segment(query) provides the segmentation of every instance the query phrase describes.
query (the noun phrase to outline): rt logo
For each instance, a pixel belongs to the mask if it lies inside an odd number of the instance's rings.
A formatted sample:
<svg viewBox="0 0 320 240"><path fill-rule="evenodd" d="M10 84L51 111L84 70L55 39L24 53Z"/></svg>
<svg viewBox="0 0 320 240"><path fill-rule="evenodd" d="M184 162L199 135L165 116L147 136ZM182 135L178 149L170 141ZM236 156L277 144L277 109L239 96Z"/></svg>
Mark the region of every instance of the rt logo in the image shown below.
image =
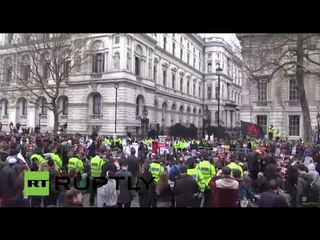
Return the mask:
<svg viewBox="0 0 320 240"><path fill-rule="evenodd" d="M49 185L50 187L49 180L49 173L48 171L44 171L42 172L25 172L24 179L24 194L27 196L49 196Z"/></svg>

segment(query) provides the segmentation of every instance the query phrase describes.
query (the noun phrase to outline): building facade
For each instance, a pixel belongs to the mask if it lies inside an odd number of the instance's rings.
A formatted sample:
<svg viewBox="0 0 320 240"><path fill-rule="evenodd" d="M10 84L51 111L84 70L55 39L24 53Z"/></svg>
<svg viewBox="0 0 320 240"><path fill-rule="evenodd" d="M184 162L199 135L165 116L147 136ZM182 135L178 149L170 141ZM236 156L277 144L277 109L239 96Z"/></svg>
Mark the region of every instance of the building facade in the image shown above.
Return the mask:
<svg viewBox="0 0 320 240"><path fill-rule="evenodd" d="M241 120L256 123L263 127L265 134L267 135L269 125L273 125L274 129L279 131L283 137L295 140L304 137L303 117L298 92L295 73L295 68L287 64L289 71L278 71L269 79L271 71L267 69L258 73L253 80L247 73L244 79L242 87L241 116ZM236 34L242 46L243 57L252 61L261 61L261 56L253 53L257 52L262 53L261 49L265 48L265 54L269 54L270 59L277 60L281 55L281 61L296 61L294 57L284 55L291 52L289 44L284 44L288 36L283 35L283 40L280 35L274 36L270 34ZM319 111L320 95L320 84L318 75L304 74L304 84L311 117L311 123L313 130L317 125L317 121L316 117ZM312 71L314 70L319 71L309 64L305 64L305 68ZM282 46L276 48L273 46ZM276 55L278 57L271 57Z"/></svg>
<svg viewBox="0 0 320 240"><path fill-rule="evenodd" d="M67 132L72 133L90 133L94 129L99 129L100 134L109 135L125 135L129 132L136 134L141 133L141 119L147 117L151 126L159 125L165 127L170 127L177 123L191 123L198 127L202 127L203 109L207 103L212 114L212 119L217 108L215 88L217 80L215 69L217 62L224 68L221 78L222 91L221 104L221 116L224 126L233 127L239 119L239 106L241 87L241 62L235 57L227 43L220 39L203 39L197 34L109 34L90 34L90 41L85 52L90 55L90 61L85 65L75 69L68 77L67 81L61 85L60 95L58 99L62 109L59 119L60 125L68 123ZM34 104L15 88L14 78L8 69L3 68L1 72L0 99L0 120L4 130L8 130L11 122L15 124L19 122L23 127L34 128L40 124L42 131L51 131L53 127L53 113L44 107L39 107ZM17 60L17 55L11 42L18 34L0 34L0 62L9 64Z"/></svg>

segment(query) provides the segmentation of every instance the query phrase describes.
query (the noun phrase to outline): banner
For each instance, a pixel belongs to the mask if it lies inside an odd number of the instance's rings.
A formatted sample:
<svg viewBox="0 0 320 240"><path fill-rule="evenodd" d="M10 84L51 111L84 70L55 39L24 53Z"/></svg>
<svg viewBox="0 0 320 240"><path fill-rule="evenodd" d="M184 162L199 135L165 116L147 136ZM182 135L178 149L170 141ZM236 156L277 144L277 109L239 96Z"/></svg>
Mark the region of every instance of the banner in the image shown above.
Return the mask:
<svg viewBox="0 0 320 240"><path fill-rule="evenodd" d="M241 121L241 131L242 135L245 135L256 138L264 138L263 128L262 127L257 125L257 124Z"/></svg>

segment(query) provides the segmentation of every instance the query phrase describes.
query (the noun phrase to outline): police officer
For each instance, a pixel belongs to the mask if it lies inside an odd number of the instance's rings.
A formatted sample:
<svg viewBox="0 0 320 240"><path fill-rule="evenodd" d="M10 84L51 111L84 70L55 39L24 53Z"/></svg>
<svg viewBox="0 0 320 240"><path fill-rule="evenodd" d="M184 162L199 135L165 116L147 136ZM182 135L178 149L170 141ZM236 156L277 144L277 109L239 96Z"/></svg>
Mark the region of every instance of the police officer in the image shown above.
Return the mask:
<svg viewBox="0 0 320 240"><path fill-rule="evenodd" d="M102 168L105 163L106 162L102 159L101 159L99 155L95 154L96 155L92 158L91 159L90 163L91 173L91 178L94 178L101 177L102 169ZM90 197L89 201L91 207L92 206L94 205L94 200L96 192L96 189L93 189L91 186L90 193Z"/></svg>
<svg viewBox="0 0 320 240"><path fill-rule="evenodd" d="M52 153L51 154L51 159L55 162L59 169L61 169L62 165L63 165L62 161L60 157L57 153L57 149L54 149Z"/></svg>
<svg viewBox="0 0 320 240"><path fill-rule="evenodd" d="M216 175L216 170L214 166L209 161L207 156L204 156L204 158L196 167L196 169L200 171L203 176L205 182L204 199L203 207L208 207L209 205L210 200L211 196L211 190L208 184L212 178L212 177Z"/></svg>
<svg viewBox="0 0 320 240"><path fill-rule="evenodd" d="M153 180L157 183L159 181L161 173L163 173L165 170L163 166L162 167L160 163L160 159L159 157L155 155L156 156L152 156L152 163L150 165L150 171L152 175L155 179Z"/></svg>
<svg viewBox="0 0 320 240"><path fill-rule="evenodd" d="M279 131L278 129L275 135L276 141L279 141L281 137L281 133Z"/></svg>
<svg viewBox="0 0 320 240"><path fill-rule="evenodd" d="M235 162L236 160L236 156L232 156L230 159L230 164L227 165L227 167L229 167L232 171L236 169L240 171L240 178L243 179L243 170L241 166Z"/></svg>
<svg viewBox="0 0 320 240"><path fill-rule="evenodd" d="M205 188L205 181L203 176L201 172L195 167L196 161L194 158L189 158L186 163L188 167L187 174L193 177L197 183L199 187L200 191L195 197L194 200L194 206L196 207L200 207Z"/></svg>
<svg viewBox="0 0 320 240"><path fill-rule="evenodd" d="M273 138L274 130L273 125L270 125L269 130L268 128L269 140L271 141Z"/></svg>
<svg viewBox="0 0 320 240"><path fill-rule="evenodd" d="M73 152L73 157L72 157L69 159L67 167L68 167L68 171L69 173L71 169L75 169L76 173L78 173L82 174L84 167L82 160L80 160L78 156L76 151Z"/></svg>

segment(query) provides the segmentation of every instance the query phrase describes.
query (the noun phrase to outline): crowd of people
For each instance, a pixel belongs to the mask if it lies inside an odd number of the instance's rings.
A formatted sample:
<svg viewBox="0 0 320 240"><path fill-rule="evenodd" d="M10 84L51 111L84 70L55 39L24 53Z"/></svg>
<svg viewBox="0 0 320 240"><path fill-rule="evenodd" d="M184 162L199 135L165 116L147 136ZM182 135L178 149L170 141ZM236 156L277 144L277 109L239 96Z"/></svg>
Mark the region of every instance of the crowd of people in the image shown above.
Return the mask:
<svg viewBox="0 0 320 240"><path fill-rule="evenodd" d="M143 139L139 141L128 137L124 140L117 137L110 138L96 135L84 136L79 134L59 135L32 133L20 133L12 132L0 135L0 207L83 207L83 194L89 194L89 205L101 207L130 207L134 198L138 199L140 207L318 207L320 182L319 176L320 164L319 146L297 141L283 141L279 138L266 140L243 140L237 139L229 140L215 139L211 141L199 139L175 139L165 153L154 152L151 139ZM48 196L26 196L24 189L24 173L31 171L49 171L50 192ZM70 177L69 190L62 185L55 187L57 177ZM91 184L93 178L105 178L109 180L95 188ZM119 182L116 178L123 178ZM135 144L138 148L131 147Z"/></svg>

